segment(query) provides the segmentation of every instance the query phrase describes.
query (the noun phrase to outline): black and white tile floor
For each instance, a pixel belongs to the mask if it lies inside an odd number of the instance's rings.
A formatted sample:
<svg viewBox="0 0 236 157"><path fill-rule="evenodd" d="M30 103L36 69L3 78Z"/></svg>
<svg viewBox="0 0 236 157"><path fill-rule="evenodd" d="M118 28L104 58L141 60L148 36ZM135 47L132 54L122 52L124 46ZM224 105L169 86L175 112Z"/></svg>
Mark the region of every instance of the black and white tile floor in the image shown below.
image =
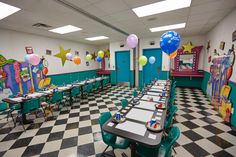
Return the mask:
<svg viewBox="0 0 236 157"><path fill-rule="evenodd" d="M177 88L177 94L176 103L178 107L177 117L177 121L174 125L179 127L181 131L180 137L177 141L175 148L177 152L177 157L189 157L193 156L198 157L206 156L213 157L211 156L220 157L231 157L236 156L236 132L231 131L230 127L224 124L223 120L219 117L218 113L215 111L213 106L209 104L208 98L203 94L201 90L197 89L181 88Z"/></svg>
<svg viewBox="0 0 236 157"><path fill-rule="evenodd" d="M7 123L5 114L0 114L0 156L9 157L27 156L44 157L52 157L56 156L65 157L94 157L99 156L106 146L102 141L98 119L101 113L109 111L113 114L120 108L120 100L124 98L131 99L131 89L120 86L115 86L107 88L101 92L89 95L88 98L81 100L73 105L69 110L63 110L59 112L55 112L55 116L51 118L45 123L43 118L35 119L34 124L26 125L27 130L25 133L20 125L12 129L13 123ZM177 152L176 156L182 157L195 156L199 157L204 156L218 156L223 157L232 156L236 156L236 133L233 133L229 127L223 123L221 119L208 103L207 99L200 90L192 89L183 89L177 88L177 98L176 103L179 109L177 117L177 121L174 125L178 126L182 133L175 147Z"/></svg>

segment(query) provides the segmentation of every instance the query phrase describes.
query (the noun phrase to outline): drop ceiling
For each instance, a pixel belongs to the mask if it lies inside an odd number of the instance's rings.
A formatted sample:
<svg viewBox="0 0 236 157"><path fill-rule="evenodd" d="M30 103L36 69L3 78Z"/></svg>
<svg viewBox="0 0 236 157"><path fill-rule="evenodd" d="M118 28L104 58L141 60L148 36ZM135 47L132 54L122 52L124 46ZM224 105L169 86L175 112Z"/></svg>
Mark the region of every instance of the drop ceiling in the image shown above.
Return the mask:
<svg viewBox="0 0 236 157"><path fill-rule="evenodd" d="M191 7L150 16L138 18L132 10L132 8L160 1L161 0L66 0L69 2L97 17L128 33L133 33L137 34L139 38L159 37L163 32L150 33L149 28L186 22L186 28L177 30L182 36L188 36L205 34L210 30L236 7L236 0L192 0ZM62 5L54 0L1 0L2 2L21 8L22 10L0 21L0 28L8 29L30 33L45 36L70 40L85 43L99 45L115 41L125 40L126 36L83 15ZM45 29L33 27L32 25L39 22L52 26L54 28L66 25L73 25L81 28L84 30L76 32L62 35L49 32ZM103 36L101 35L109 37L109 40L91 41L84 40L85 38L97 36Z"/></svg>

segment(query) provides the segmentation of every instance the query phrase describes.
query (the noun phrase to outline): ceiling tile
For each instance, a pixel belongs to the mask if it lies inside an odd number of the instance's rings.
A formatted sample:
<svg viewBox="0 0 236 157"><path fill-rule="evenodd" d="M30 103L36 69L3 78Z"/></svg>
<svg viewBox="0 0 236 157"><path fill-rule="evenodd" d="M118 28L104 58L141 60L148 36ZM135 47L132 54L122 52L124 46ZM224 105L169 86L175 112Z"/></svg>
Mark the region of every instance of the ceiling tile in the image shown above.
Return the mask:
<svg viewBox="0 0 236 157"><path fill-rule="evenodd" d="M121 0L103 0L99 1L95 3L92 4L94 5L100 9L105 11L107 13L114 13L129 9L127 5Z"/></svg>

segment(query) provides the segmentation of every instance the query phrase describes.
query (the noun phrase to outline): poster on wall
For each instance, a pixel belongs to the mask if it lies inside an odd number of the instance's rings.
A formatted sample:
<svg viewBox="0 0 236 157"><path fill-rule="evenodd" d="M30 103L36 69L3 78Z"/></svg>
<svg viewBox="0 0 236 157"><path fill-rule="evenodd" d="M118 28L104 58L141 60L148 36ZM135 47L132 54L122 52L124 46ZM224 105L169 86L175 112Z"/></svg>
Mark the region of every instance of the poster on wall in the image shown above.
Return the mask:
<svg viewBox="0 0 236 157"><path fill-rule="evenodd" d="M33 53L33 48L29 46L27 46L26 48L25 46L26 53L29 54L33 54L34 52Z"/></svg>

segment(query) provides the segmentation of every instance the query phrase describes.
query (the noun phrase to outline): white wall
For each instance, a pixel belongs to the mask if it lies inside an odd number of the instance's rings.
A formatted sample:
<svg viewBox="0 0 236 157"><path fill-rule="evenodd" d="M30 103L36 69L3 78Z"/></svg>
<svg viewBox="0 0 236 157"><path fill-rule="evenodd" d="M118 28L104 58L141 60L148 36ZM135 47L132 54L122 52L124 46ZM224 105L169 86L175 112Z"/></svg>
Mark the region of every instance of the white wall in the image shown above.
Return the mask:
<svg viewBox="0 0 236 157"><path fill-rule="evenodd" d="M128 48L126 44L124 43L126 42L113 42L109 44L110 54L110 69L108 70L115 70L115 52L118 51L123 51L130 50L130 70L134 70L133 65L133 50ZM120 47L121 43L122 44L126 45L124 47Z"/></svg>
<svg viewBox="0 0 236 157"><path fill-rule="evenodd" d="M211 55L213 58L214 49L216 49L220 54L227 53L230 48L231 48L232 44L234 44L236 49L236 42L232 42L232 34L236 29L236 9L227 16L213 29L208 33L206 37L207 41L211 40L210 41L210 46L209 53L206 54L207 57L205 57L205 65L204 70L209 72L210 68L210 63L208 63L208 57ZM236 80L236 64L235 62L233 73L230 80L235 82ZM219 49L220 43L222 41L226 42L225 43L225 48L223 51Z"/></svg>
<svg viewBox="0 0 236 157"><path fill-rule="evenodd" d="M27 46L32 46L35 54L37 54L41 56L43 56L48 60L49 64L49 75L53 74L57 74L82 71L98 69L98 63L94 61L90 61L90 66L86 66L86 61L85 59L86 51L92 52L97 51L97 47L95 46L84 44L79 43L66 40L56 39L41 36L24 33L9 30L1 29L0 30L0 53L8 59L15 59L19 61L23 61L26 53L25 48ZM62 66L61 59L54 56L53 55L59 53L59 46L61 46L65 49L70 49L71 47L71 52L74 56L75 52L75 51L79 51L79 56L81 59L81 63L80 65L76 65L72 62L70 61L66 61L64 67ZM52 50L52 54L51 56L47 55L46 54L46 49Z"/></svg>
<svg viewBox="0 0 236 157"><path fill-rule="evenodd" d="M110 62L111 66L110 70L115 70L115 51L129 50L125 43L125 41L120 41L122 42L111 42L109 48L110 48L111 56ZM140 44L139 55L141 56L143 52L143 49L154 48L160 48L160 47L159 43L160 39L159 37L156 38L140 39ZM186 37L182 38L181 46L186 43L190 41L192 42L194 46L200 46L205 44L206 43L205 36L194 36L190 37ZM163 56L162 54L162 71L169 71L170 67L170 63L168 55L166 55L165 52ZM203 70L204 68L203 64L204 62L204 49L201 53L199 63L199 69ZM131 58L131 64L130 69L133 70L133 58ZM151 40L155 42L155 45L150 45ZM120 48L120 44L124 44L125 46L126 47ZM138 68L141 70L142 69L142 65ZM132 54L131 57L133 57ZM131 51L132 53L132 50Z"/></svg>

